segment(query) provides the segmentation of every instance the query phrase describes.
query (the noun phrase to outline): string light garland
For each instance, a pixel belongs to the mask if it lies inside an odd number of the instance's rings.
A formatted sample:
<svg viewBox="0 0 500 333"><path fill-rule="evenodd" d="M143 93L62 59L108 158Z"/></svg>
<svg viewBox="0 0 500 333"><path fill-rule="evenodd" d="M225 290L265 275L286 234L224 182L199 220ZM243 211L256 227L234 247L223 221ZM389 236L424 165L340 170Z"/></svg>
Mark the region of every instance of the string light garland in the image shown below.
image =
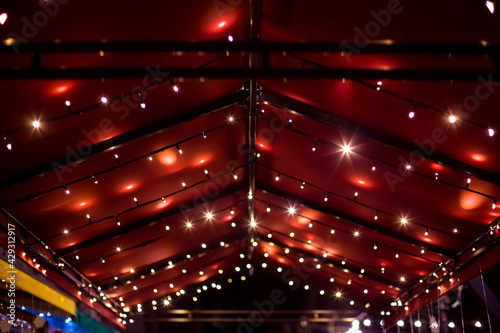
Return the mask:
<svg viewBox="0 0 500 333"><path fill-rule="evenodd" d="M456 116L447 112L421 102L418 102L400 95L387 89L382 87L383 82L379 80L375 85L366 82L362 80L356 79L350 79L351 81L362 85L366 87L386 94L394 98L408 102L411 105L412 109L408 115L410 119L414 117L415 113L414 108L418 107L424 109L435 112L448 117L451 124L455 124L458 119ZM489 130L491 127L482 125L472 121L465 118L464 119L460 119L460 121L481 129L491 137L495 134L494 129L491 133ZM326 69L330 70L333 68L326 66L319 63L302 57L290 52L290 56L317 67L322 69Z"/></svg>
<svg viewBox="0 0 500 333"><path fill-rule="evenodd" d="M400 220L400 216L369 205L363 203L358 200L359 193L357 192L354 193L354 197L350 198L332 191L320 187L310 183L306 183L310 187L316 189L322 192L327 192L334 196L357 204L372 211L378 212L377 219L379 219L381 214L387 215ZM455 233L442 230L422 224L413 220L409 221L407 218L403 217L401 221L404 223L410 223L414 225L417 225L425 229L429 228L429 230L435 231L446 235L458 237ZM286 177L305 185L305 182L298 178L277 170L260 162L256 162L258 165L274 172L278 172L282 177ZM466 241L468 239L462 238Z"/></svg>
<svg viewBox="0 0 500 333"><path fill-rule="evenodd" d="M174 92L179 93L179 88L169 76L160 78L155 78L155 81L143 86L138 90L129 91L113 97L103 96L100 99L98 103L91 104L74 111L71 108L71 101L65 100L64 104L68 111L61 115L41 120L39 119L34 120L30 127L29 125L10 129L5 129L0 131L5 135L25 130L31 127L39 128L44 123L58 121L77 115L81 115L98 109L105 105L112 103L118 102L127 98L138 96L139 98L139 105L141 109L145 109L146 105L143 98L143 92L162 84L166 82L170 83ZM224 53L196 67L199 68L205 68L209 65L218 61L219 60L228 56L228 54Z"/></svg>
<svg viewBox="0 0 500 333"><path fill-rule="evenodd" d="M204 133L214 132L232 125L224 122L223 124L194 135L183 139L175 143L164 146L148 153L124 162L121 161L118 154L114 154L115 159L117 162L117 166L108 168L93 174L85 176L60 186L53 187L43 191L28 194L11 202L4 204L4 208L16 203L24 202L38 198L50 192L62 189L81 182L91 180L96 184L98 184L97 177L113 171L121 167L147 159L174 147L180 149L179 145L197 139ZM234 122L238 122L244 119L246 117L235 118Z"/></svg>
<svg viewBox="0 0 500 333"><path fill-rule="evenodd" d="M401 166L387 162L366 154L356 151L351 147L347 145L342 145L326 140L317 137L296 129L285 126L283 128L294 133L305 137L309 139L315 140L323 145L336 147L337 148L345 153L353 154L354 152L358 156L365 158L373 162L371 170L376 171L377 164L379 163L397 170L401 170ZM458 189L464 189L472 193L494 200L500 200L500 199L488 194L475 190L470 189L469 185L471 181L469 176L467 185L464 187L438 178L435 173L432 175L427 175L416 171L414 167L410 164L405 164L402 170L406 172L410 172L414 175L417 175L426 179L437 181L442 184ZM271 122L271 119L261 116L260 118L265 121ZM279 173L276 179L279 180Z"/></svg>

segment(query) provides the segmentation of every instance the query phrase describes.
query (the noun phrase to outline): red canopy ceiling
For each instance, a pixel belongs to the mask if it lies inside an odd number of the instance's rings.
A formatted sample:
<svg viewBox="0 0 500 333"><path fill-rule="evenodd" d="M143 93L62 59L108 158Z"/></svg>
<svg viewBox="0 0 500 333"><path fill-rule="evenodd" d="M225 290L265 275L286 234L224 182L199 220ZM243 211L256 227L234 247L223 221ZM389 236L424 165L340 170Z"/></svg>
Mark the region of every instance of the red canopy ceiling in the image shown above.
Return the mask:
<svg viewBox="0 0 500 333"><path fill-rule="evenodd" d="M0 9L9 16L0 30L4 44L1 48L2 105L0 128L2 134L0 196L4 219L28 230L21 236L27 261L45 256L42 268L60 269L63 262L84 292L79 297L85 302L94 297L119 312L125 307L136 313L137 305L169 297L174 307L177 293L182 297L210 281L220 282L249 270L280 277L293 268L311 264L310 289L328 297L339 296L339 306L347 306L353 300L377 319L382 311L401 311L401 317L419 308L410 303L427 288L443 287L442 294L460 283L450 281L465 264L491 245L490 229L497 238L498 209L492 206L500 197L500 160L496 131L500 130L498 66L500 20L479 1L392 1L386 2L268 1L251 4L243 1L153 2L47 2L30 4L4 1ZM395 299L411 307L390 309ZM32 127L34 119L41 122L39 128Z"/></svg>

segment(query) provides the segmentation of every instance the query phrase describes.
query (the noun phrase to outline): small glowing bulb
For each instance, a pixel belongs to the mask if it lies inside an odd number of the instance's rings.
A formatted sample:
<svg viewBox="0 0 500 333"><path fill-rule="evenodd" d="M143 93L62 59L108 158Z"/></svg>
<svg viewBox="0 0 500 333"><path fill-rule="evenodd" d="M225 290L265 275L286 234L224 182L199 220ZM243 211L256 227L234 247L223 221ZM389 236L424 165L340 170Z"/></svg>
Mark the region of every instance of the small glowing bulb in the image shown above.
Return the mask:
<svg viewBox="0 0 500 333"><path fill-rule="evenodd" d="M332 228L330 232L332 233L330 234L334 234L335 232L336 231Z"/></svg>
<svg viewBox="0 0 500 333"><path fill-rule="evenodd" d="M192 227L192 223L191 222L187 222L186 225L189 229L190 228Z"/></svg>
<svg viewBox="0 0 500 333"><path fill-rule="evenodd" d="M106 104L108 101L107 97L103 96L102 98L101 96L101 102L104 104Z"/></svg>
<svg viewBox="0 0 500 333"><path fill-rule="evenodd" d="M492 207L493 211L496 207L496 200L493 200Z"/></svg>
<svg viewBox="0 0 500 333"><path fill-rule="evenodd" d="M291 239L292 238L295 236L294 232L291 232L290 235Z"/></svg>
<svg viewBox="0 0 500 333"><path fill-rule="evenodd" d="M275 178L275 181L279 181L280 177L280 174L278 173Z"/></svg>
<svg viewBox="0 0 500 333"><path fill-rule="evenodd" d="M381 86L382 85L382 81L378 81L377 84L377 86Z"/></svg>
<svg viewBox="0 0 500 333"><path fill-rule="evenodd" d="M255 221L252 221L250 224L252 228L253 226L253 228L257 226L255 225L257 225Z"/></svg>
<svg viewBox="0 0 500 333"><path fill-rule="evenodd" d="M34 120L33 123L33 127L35 128L39 128L40 126L40 122L38 120Z"/></svg>
<svg viewBox="0 0 500 333"><path fill-rule="evenodd" d="M8 17L8 14L4 12L5 13L1 13L0 16L0 25L4 25L4 24L6 21Z"/></svg>
<svg viewBox="0 0 500 333"><path fill-rule="evenodd" d="M65 105L69 107L70 105L71 107L71 102L68 100L66 100L65 103Z"/></svg>
<svg viewBox="0 0 500 333"><path fill-rule="evenodd" d="M492 0L487 0L486 2L486 6L492 15L493 13L494 15L495 9L495 2Z"/></svg>
<svg viewBox="0 0 500 333"><path fill-rule="evenodd" d="M452 124L456 123L457 118L455 117L457 116L451 115L450 114L449 119L450 123Z"/></svg>
<svg viewBox="0 0 500 333"><path fill-rule="evenodd" d="M213 214L209 212L209 213L206 214L206 218L208 219L212 219L213 218Z"/></svg>
<svg viewBox="0 0 500 333"><path fill-rule="evenodd" d="M266 209L267 212L270 212L271 210L271 206L270 203Z"/></svg>
<svg viewBox="0 0 500 333"><path fill-rule="evenodd" d="M458 229L456 228L454 228L453 233L457 233L458 231Z"/></svg>
<svg viewBox="0 0 500 333"><path fill-rule="evenodd" d="M403 276L400 278L401 282L404 282L405 281L405 277Z"/></svg>
<svg viewBox="0 0 500 333"><path fill-rule="evenodd" d="M70 232L68 230L64 230L64 233L67 234Z"/></svg>
<svg viewBox="0 0 500 333"><path fill-rule="evenodd" d="M335 296L339 298L340 296L341 298L341 292L337 291L339 292L336 292Z"/></svg>
<svg viewBox="0 0 500 333"><path fill-rule="evenodd" d="M229 35L228 38L229 42L233 42L233 40L234 40L232 35Z"/></svg>
<svg viewBox="0 0 500 333"><path fill-rule="evenodd" d="M117 252L120 252L121 250L120 246L119 248L118 246L116 249Z"/></svg>
<svg viewBox="0 0 500 333"><path fill-rule="evenodd" d="M228 120L229 118L229 122L233 122L234 120L233 116L229 116Z"/></svg>
<svg viewBox="0 0 500 333"><path fill-rule="evenodd" d="M295 214L295 208L294 207L290 207L288 210L289 213L291 214Z"/></svg>
<svg viewBox="0 0 500 333"><path fill-rule="evenodd" d="M345 153L350 153L351 149L350 146L346 145L345 144L342 148L342 151Z"/></svg>
<svg viewBox="0 0 500 333"><path fill-rule="evenodd" d="M359 236L359 232L357 231L355 231L354 236L357 236L355 237Z"/></svg>
<svg viewBox="0 0 500 333"><path fill-rule="evenodd" d="M474 326L478 328L482 327L482 325L480 321L476 321L474 325L476 325Z"/></svg>
<svg viewBox="0 0 500 333"><path fill-rule="evenodd" d="M401 223L403 223L403 224L407 223L407 219L403 217L402 219L401 217Z"/></svg>
<svg viewBox="0 0 500 333"><path fill-rule="evenodd" d="M173 85L173 91L177 93L178 91L179 93L179 87L177 85Z"/></svg>
<svg viewBox="0 0 500 333"><path fill-rule="evenodd" d="M141 102L140 105L141 108L144 109L146 108L146 104L143 102Z"/></svg>
<svg viewBox="0 0 500 333"><path fill-rule="evenodd" d="M411 164L408 164L405 166L406 170L411 170L412 167Z"/></svg>
<svg viewBox="0 0 500 333"><path fill-rule="evenodd" d="M488 134L491 138L492 137L495 135L495 132L493 128L488 128Z"/></svg>
<svg viewBox="0 0 500 333"><path fill-rule="evenodd" d="M413 119L415 115L415 112L414 111L410 111L408 115L410 119Z"/></svg>
<svg viewBox="0 0 500 333"><path fill-rule="evenodd" d="M396 253L395 256L395 258L399 258L399 253Z"/></svg>
<svg viewBox="0 0 500 333"><path fill-rule="evenodd" d="M327 202L328 200L328 198L329 194L327 193L324 198L324 201Z"/></svg>

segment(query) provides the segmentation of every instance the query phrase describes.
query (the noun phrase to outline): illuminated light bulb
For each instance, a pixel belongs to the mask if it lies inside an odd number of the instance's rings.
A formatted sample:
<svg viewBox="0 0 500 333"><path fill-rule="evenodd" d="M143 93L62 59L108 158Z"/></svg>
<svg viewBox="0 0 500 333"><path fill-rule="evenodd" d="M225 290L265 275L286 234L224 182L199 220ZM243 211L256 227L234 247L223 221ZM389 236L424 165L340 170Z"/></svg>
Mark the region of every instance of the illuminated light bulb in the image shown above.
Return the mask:
<svg viewBox="0 0 500 333"><path fill-rule="evenodd" d="M292 232L288 235L291 235L289 236L293 238L295 236L294 232Z"/></svg>
<svg viewBox="0 0 500 333"><path fill-rule="evenodd" d="M172 87L173 91L177 93L178 91L179 93L179 87L175 84L172 83Z"/></svg>
<svg viewBox="0 0 500 333"><path fill-rule="evenodd" d="M376 170L377 159L376 161L375 159L371 170L374 171Z"/></svg>
<svg viewBox="0 0 500 333"><path fill-rule="evenodd" d="M205 132L202 132L202 136L205 140L207 137L207 136Z"/></svg>
<svg viewBox="0 0 500 333"><path fill-rule="evenodd" d="M401 282L404 282L405 281L405 277L403 275L400 279Z"/></svg>
<svg viewBox="0 0 500 333"><path fill-rule="evenodd" d="M379 86L377 86L376 89L378 91L380 91L381 87Z"/></svg>
<svg viewBox="0 0 500 333"><path fill-rule="evenodd" d="M353 201L356 201L358 194L358 192L355 192L354 195Z"/></svg>
<svg viewBox="0 0 500 333"><path fill-rule="evenodd" d="M395 255L395 258L399 258L399 253L398 251Z"/></svg>
<svg viewBox="0 0 500 333"><path fill-rule="evenodd" d="M341 297L341 292L339 291L337 291L335 295L338 299L339 298Z"/></svg>
<svg viewBox="0 0 500 333"><path fill-rule="evenodd" d="M308 244L312 244L312 240L308 240L307 242Z"/></svg>
<svg viewBox="0 0 500 333"><path fill-rule="evenodd" d="M236 227L236 223L234 222L232 222L231 225L234 229Z"/></svg>
<svg viewBox="0 0 500 333"><path fill-rule="evenodd" d="M288 212L291 214L295 214L296 211L294 207L289 207Z"/></svg>
<svg viewBox="0 0 500 333"><path fill-rule="evenodd" d="M402 320L398 320L397 322L397 326L402 327L404 327L404 321Z"/></svg>
<svg viewBox="0 0 500 333"><path fill-rule="evenodd" d="M355 237L359 236L359 232L357 231L355 231L354 234Z"/></svg>
<svg viewBox="0 0 500 333"><path fill-rule="evenodd" d="M486 6L492 15L493 13L494 15L495 9L495 1L491 0L488 0L485 2ZM0 22L1 24L1 20Z"/></svg>
<svg viewBox="0 0 500 333"><path fill-rule="evenodd" d="M230 209L230 214L233 215L235 214L235 212L233 208Z"/></svg>
<svg viewBox="0 0 500 333"><path fill-rule="evenodd" d="M262 263L262 267L265 268L267 268L267 263Z"/></svg>
<svg viewBox="0 0 500 333"><path fill-rule="evenodd" d="M280 177L280 173L277 173L276 178L275 176L275 181L279 181Z"/></svg>
<svg viewBox="0 0 500 333"><path fill-rule="evenodd" d="M101 259L101 262L104 264L105 263L105 259Z"/></svg>
<svg viewBox="0 0 500 333"><path fill-rule="evenodd" d="M318 263L316 266L316 269L320 269L321 268L321 264Z"/></svg>
<svg viewBox="0 0 500 333"><path fill-rule="evenodd" d="M186 188L187 187L185 182L182 182L181 184L183 188Z"/></svg>
<svg viewBox="0 0 500 333"><path fill-rule="evenodd" d="M424 254L425 252L425 250L423 249L421 249L421 254Z"/></svg>
<svg viewBox="0 0 500 333"><path fill-rule="evenodd" d="M455 329L455 325L454 322L449 322L448 325L448 327L453 329L454 327Z"/></svg>
<svg viewBox="0 0 500 333"><path fill-rule="evenodd" d="M319 294L322 295L326 294L325 293L325 291L324 290L320 290Z"/></svg>
<svg viewBox="0 0 500 333"><path fill-rule="evenodd" d="M175 145L180 155L181 154L183 153L179 145L177 144Z"/></svg>
<svg viewBox="0 0 500 333"><path fill-rule="evenodd" d="M32 124L34 128L39 128L40 126L40 121L38 120L34 120Z"/></svg>
<svg viewBox="0 0 500 333"><path fill-rule="evenodd" d="M232 171L233 175L233 177L236 181L238 178L238 177L234 171Z"/></svg>
<svg viewBox="0 0 500 333"><path fill-rule="evenodd" d="M94 184L98 184L98 181L94 175L92 175L92 179L94 183Z"/></svg>
<svg viewBox="0 0 500 333"><path fill-rule="evenodd" d="M220 244L221 247L224 247L225 246L225 242L221 241Z"/></svg>
<svg viewBox="0 0 500 333"><path fill-rule="evenodd" d="M492 207L493 211L496 207L496 200L493 200Z"/></svg>
<svg viewBox="0 0 500 333"><path fill-rule="evenodd" d="M472 252L475 252L476 250L476 248L474 246L472 249Z"/></svg>
<svg viewBox="0 0 500 333"><path fill-rule="evenodd" d="M334 232L336 231L332 228L330 232L332 234L336 233Z"/></svg>
<svg viewBox="0 0 500 333"><path fill-rule="evenodd" d="M150 155L148 155L148 159L149 161L153 161L153 157Z"/></svg>
<svg viewBox="0 0 500 333"><path fill-rule="evenodd" d="M308 228L312 228L313 226L313 222L311 221L308 226L310 227Z"/></svg>
<svg viewBox="0 0 500 333"><path fill-rule="evenodd" d="M373 249L376 250L377 250L378 246L375 244L374 243Z"/></svg>
<svg viewBox="0 0 500 333"><path fill-rule="evenodd" d="M66 186L64 186L65 193L68 195L70 194L70 191L68 187Z"/></svg>
<svg viewBox="0 0 500 333"><path fill-rule="evenodd" d="M371 324L371 320L369 319L364 319L363 324L365 326L369 327ZM352 301L351 300L350 305L354 305L354 301Z"/></svg>
<svg viewBox="0 0 500 333"><path fill-rule="evenodd" d="M402 219L401 217L401 223L405 224L406 222L407 224L407 220L404 216Z"/></svg>
<svg viewBox="0 0 500 333"><path fill-rule="evenodd" d="M233 122L234 120L233 116L229 116L229 119L228 117L229 122Z"/></svg>
<svg viewBox="0 0 500 333"><path fill-rule="evenodd" d="M286 254L287 254L291 251L287 248L286 247L284 251L285 253Z"/></svg>
<svg viewBox="0 0 500 333"><path fill-rule="evenodd" d="M341 260L341 265L345 265L346 263L346 262L344 259L342 262Z"/></svg>
<svg viewBox="0 0 500 333"><path fill-rule="evenodd" d="M316 151L316 146L317 142L315 140L312 147L312 150L313 152Z"/></svg>
<svg viewBox="0 0 500 333"><path fill-rule="evenodd" d="M495 135L495 132L493 128L488 128L488 134L491 138L492 137Z"/></svg>
<svg viewBox="0 0 500 333"><path fill-rule="evenodd" d="M435 180L438 180L438 176L439 176L437 172L435 174Z"/></svg>
<svg viewBox="0 0 500 333"><path fill-rule="evenodd" d="M0 16L0 25L4 25L4 24L6 21L8 17L8 14L4 12L5 13L1 13Z"/></svg>
<svg viewBox="0 0 500 333"><path fill-rule="evenodd" d="M271 210L271 206L270 203L266 209L267 212L270 212Z"/></svg>
<svg viewBox="0 0 500 333"><path fill-rule="evenodd" d="M324 259L325 258L329 255L328 254L326 251L323 255Z"/></svg>
<svg viewBox="0 0 500 333"><path fill-rule="evenodd" d="M420 320L416 320L414 323L415 327L419 328L420 326L421 328L422 324Z"/></svg>
<svg viewBox="0 0 500 333"><path fill-rule="evenodd" d="M253 195L251 190L250 192L249 190L248 199L252 200L253 199Z"/></svg>
<svg viewBox="0 0 500 333"><path fill-rule="evenodd" d="M108 101L107 97L103 96L101 98L101 102L104 104L106 104Z"/></svg>
<svg viewBox="0 0 500 333"><path fill-rule="evenodd" d="M141 108L144 109L146 108L146 104L143 102L141 102L140 105Z"/></svg>
<svg viewBox="0 0 500 333"><path fill-rule="evenodd" d="M326 193L324 199L325 203L326 202L328 201L329 193Z"/></svg>
<svg viewBox="0 0 500 333"><path fill-rule="evenodd" d="M116 249L117 252L120 252L121 250L120 246L119 248L118 246Z"/></svg>
<svg viewBox="0 0 500 333"><path fill-rule="evenodd" d="M335 281L334 277L331 277L330 279L330 283L331 281L332 283Z"/></svg>
<svg viewBox="0 0 500 333"><path fill-rule="evenodd" d="M307 286L306 284L304 287L305 290L308 290L309 288L308 284Z"/></svg>
<svg viewBox="0 0 500 333"><path fill-rule="evenodd" d="M378 220L378 215L379 213L378 210L374 216L374 220Z"/></svg>
<svg viewBox="0 0 500 333"><path fill-rule="evenodd" d="M231 42L235 41L234 40L232 35L229 35L228 37L228 41Z"/></svg>
<svg viewBox="0 0 500 333"><path fill-rule="evenodd" d="M4 142L5 140L6 147L8 150L12 150L12 145L9 141L8 142L6 137L5 136L4 138Z"/></svg>
<svg viewBox="0 0 500 333"><path fill-rule="evenodd" d="M206 218L208 219L212 219L213 218L213 214L209 212L206 214Z"/></svg>
<svg viewBox="0 0 500 333"><path fill-rule="evenodd" d="M187 228L191 228L192 227L192 223L191 222L187 222L186 225Z"/></svg>
<svg viewBox="0 0 500 333"><path fill-rule="evenodd" d="M414 111L410 111L408 115L410 119L413 119L415 115L415 112Z"/></svg>
<svg viewBox="0 0 500 333"><path fill-rule="evenodd" d="M457 119L455 115L449 115L449 120L451 124L452 124L456 123Z"/></svg>
<svg viewBox="0 0 500 333"><path fill-rule="evenodd" d="M253 229L254 228L257 226L257 223L254 221L251 221L250 225Z"/></svg>
<svg viewBox="0 0 500 333"><path fill-rule="evenodd" d="M382 81L379 80L377 83L377 86L381 86L382 85Z"/></svg>
<svg viewBox="0 0 500 333"><path fill-rule="evenodd" d="M304 182L303 181L300 187L302 189L304 189L306 183Z"/></svg>
<svg viewBox="0 0 500 333"><path fill-rule="evenodd" d="M65 231L64 229L64 233L67 234L70 232L66 229Z"/></svg>
<svg viewBox="0 0 500 333"><path fill-rule="evenodd" d="M342 151L347 154L351 152L351 147L349 145L345 145L342 147Z"/></svg>
<svg viewBox="0 0 500 333"><path fill-rule="evenodd" d="M270 238L272 238L272 233L268 233L267 237Z"/></svg>
<svg viewBox="0 0 500 333"><path fill-rule="evenodd" d="M424 234L426 236L428 236L429 232L429 229L428 226Z"/></svg>
<svg viewBox="0 0 500 333"><path fill-rule="evenodd" d="M454 228L453 232L455 235L458 231L458 229L456 228Z"/></svg>
<svg viewBox="0 0 500 333"><path fill-rule="evenodd" d="M412 166L411 164L406 164L405 168L407 171L411 170Z"/></svg>
<svg viewBox="0 0 500 333"><path fill-rule="evenodd" d="M66 106L69 107L71 106L71 102L68 100L66 100L65 103Z"/></svg>

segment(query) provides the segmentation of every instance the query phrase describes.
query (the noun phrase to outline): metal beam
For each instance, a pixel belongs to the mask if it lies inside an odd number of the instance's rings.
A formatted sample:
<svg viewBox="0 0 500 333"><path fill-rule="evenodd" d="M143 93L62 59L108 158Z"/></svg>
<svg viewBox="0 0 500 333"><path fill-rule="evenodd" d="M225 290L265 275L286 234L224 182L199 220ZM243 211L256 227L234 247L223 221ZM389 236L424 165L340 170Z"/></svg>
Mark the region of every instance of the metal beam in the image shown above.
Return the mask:
<svg viewBox="0 0 500 333"><path fill-rule="evenodd" d="M19 53L96 53L100 52L125 53L150 52L243 52L320 52L341 53L347 50L357 49L357 45L341 42L265 42L253 39L249 41L235 41L231 43L225 41L175 42L153 41L123 42L32 42L24 44L20 43L11 46L3 44L0 45L0 53L8 54ZM500 45L495 44L484 46L478 43L472 44L436 44L416 43L384 44L373 41L363 47L362 54L480 54L489 54L500 51Z"/></svg>
<svg viewBox="0 0 500 333"><path fill-rule="evenodd" d="M76 162L80 162L98 154L153 134L157 134L174 127L208 115L222 108L242 102L245 97L244 91L240 91L216 101L197 107L191 109L160 121L133 130L85 148L85 152L76 151L70 160L67 156L62 156L50 162L8 177L0 180L0 189L35 177L41 176L46 173L53 171L55 165L62 167Z"/></svg>
<svg viewBox="0 0 500 333"><path fill-rule="evenodd" d="M452 258L453 254L450 250L415 239L409 236L373 223L370 223L363 219L319 204L309 200L301 198L299 203L309 208L317 211L323 214L333 217L337 217L348 222L392 238L396 240L405 242L418 247L421 249L441 255L447 258ZM273 195L287 200L291 200L288 193L263 184L257 184L257 188Z"/></svg>
<svg viewBox="0 0 500 333"><path fill-rule="evenodd" d="M179 207L161 213L135 222L121 227L103 234L96 236L74 245L58 251L57 253L61 258L72 254L76 252L112 239L134 231L140 228L146 227L156 223L162 220L176 215L180 213ZM220 200L243 190L243 184L236 187L231 187L221 190L218 196L212 200L207 203L209 203L213 201ZM194 209L198 205L194 204L184 205L185 209Z"/></svg>
<svg viewBox="0 0 500 333"><path fill-rule="evenodd" d="M409 156L413 152L419 152L427 160L447 167L460 172L488 182L500 186L500 175L476 167L444 155L435 151L430 155L423 154L420 147L411 142L406 142L391 136L332 116L326 111L316 107L293 99L282 95L272 94L263 94L263 101L267 102L271 105L285 110L293 114L358 135L379 143L385 146L389 146L407 152Z"/></svg>
<svg viewBox="0 0 500 333"><path fill-rule="evenodd" d="M236 79L302 79L306 78L315 79L338 79L347 78L360 80L379 79L438 81L454 80L459 81L471 81L476 82L479 76L487 77L491 76L493 81L500 81L500 75L499 71L447 69L404 69L384 70L380 69L316 68L299 68L295 67L281 68L258 68L254 69L246 68L195 68L165 67L161 70L169 73L169 77L176 78ZM19 69L0 69L0 80L27 79L57 80L68 79L142 79L145 74L144 67L100 68L90 67L86 68L71 68L65 69L51 68L31 69L27 68Z"/></svg>

